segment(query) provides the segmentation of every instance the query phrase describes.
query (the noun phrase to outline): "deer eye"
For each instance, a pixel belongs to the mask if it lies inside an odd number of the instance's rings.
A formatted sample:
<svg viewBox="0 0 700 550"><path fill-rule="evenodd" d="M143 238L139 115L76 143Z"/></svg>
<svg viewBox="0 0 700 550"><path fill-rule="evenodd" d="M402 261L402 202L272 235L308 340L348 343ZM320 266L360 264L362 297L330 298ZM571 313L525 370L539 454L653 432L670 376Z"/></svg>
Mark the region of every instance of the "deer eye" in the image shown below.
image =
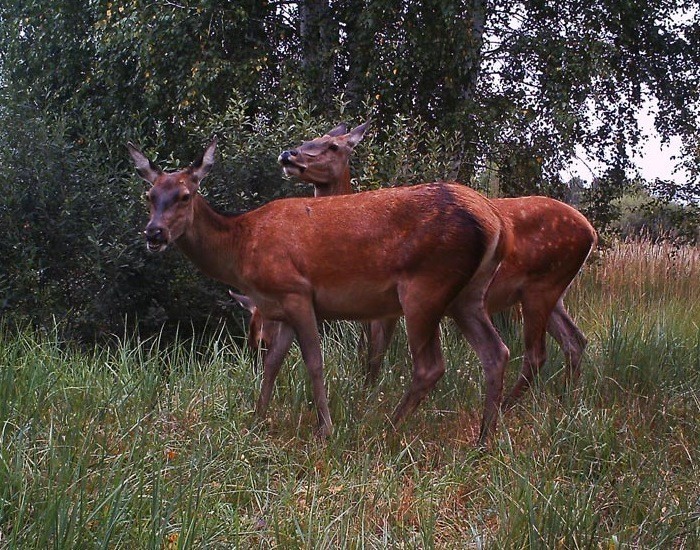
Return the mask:
<svg viewBox="0 0 700 550"><path fill-rule="evenodd" d="M337 144L333 143L329 145L329 150L333 151L337 151L339 147L338 146Z"/></svg>

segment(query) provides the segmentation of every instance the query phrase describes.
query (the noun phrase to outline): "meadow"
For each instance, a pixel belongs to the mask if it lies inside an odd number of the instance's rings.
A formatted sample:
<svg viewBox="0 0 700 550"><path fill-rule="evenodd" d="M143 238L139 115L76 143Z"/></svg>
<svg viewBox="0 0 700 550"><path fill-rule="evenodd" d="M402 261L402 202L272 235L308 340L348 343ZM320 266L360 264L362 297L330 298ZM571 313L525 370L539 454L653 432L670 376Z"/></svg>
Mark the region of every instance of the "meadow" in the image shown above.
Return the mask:
<svg viewBox="0 0 700 550"><path fill-rule="evenodd" d="M349 323L331 323L323 340L327 382L335 433L324 445L312 438L316 418L299 350L293 348L278 381L268 420L259 423L252 413L260 382L252 358L223 327L198 340L140 339L137 334L120 336L113 345L84 350L61 341L60 332L0 329L0 548L602 548L699 548L700 536L700 248L645 242L619 242L592 257L572 288L566 304L589 339L581 380L575 389L562 384L563 359L553 341L548 341L549 360L533 389L499 423L497 436L486 453L474 447L483 402L481 369L476 357L447 322L442 330L448 372L414 416L398 430L389 429L387 418L408 383L409 361L403 336L394 341L377 387L366 387L356 352L358 327ZM522 353L517 315L498 319L498 325L511 349L508 385L516 378Z"/></svg>

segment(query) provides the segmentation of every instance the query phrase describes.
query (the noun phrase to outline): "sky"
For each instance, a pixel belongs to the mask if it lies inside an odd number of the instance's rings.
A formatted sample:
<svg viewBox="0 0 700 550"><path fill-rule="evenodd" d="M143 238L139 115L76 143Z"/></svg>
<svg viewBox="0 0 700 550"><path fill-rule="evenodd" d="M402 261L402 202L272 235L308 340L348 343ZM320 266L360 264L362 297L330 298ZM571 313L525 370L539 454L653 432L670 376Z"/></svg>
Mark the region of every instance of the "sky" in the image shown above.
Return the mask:
<svg viewBox="0 0 700 550"><path fill-rule="evenodd" d="M653 107L649 106L641 110L637 118L643 133L647 138L639 148L639 152L633 156L633 160L638 168L642 177L647 180L653 180L657 178L674 181L680 184L688 182L688 175L682 171L674 171L677 161L673 160L673 156L679 156L681 151L681 141L679 137L672 137L668 143L662 144L661 140L653 125L654 115ZM586 156L583 149L579 149L577 153L580 159L573 162L569 169L562 174L566 180L576 175L586 181L590 181L601 174L600 166Z"/></svg>
<svg viewBox="0 0 700 550"><path fill-rule="evenodd" d="M681 141L679 137L673 137L668 144L662 144L660 138L653 128L653 119L651 115L644 113L638 117L641 126L649 136L648 140L644 143L640 154L634 157L643 177L648 180L659 178L683 183L687 181L687 175L682 172L674 172L676 162L671 157L680 155L681 149Z"/></svg>

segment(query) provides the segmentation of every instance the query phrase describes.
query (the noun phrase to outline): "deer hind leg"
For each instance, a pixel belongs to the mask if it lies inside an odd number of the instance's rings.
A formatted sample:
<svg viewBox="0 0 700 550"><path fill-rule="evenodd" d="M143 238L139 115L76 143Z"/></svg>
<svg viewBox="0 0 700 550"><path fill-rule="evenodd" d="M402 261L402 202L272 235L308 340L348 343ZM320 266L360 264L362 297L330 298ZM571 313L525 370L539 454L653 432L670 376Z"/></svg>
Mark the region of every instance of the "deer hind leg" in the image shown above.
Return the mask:
<svg viewBox="0 0 700 550"><path fill-rule="evenodd" d="M316 316L311 301L304 296L295 296L287 298L284 303L285 312L296 334L304 362L311 380L313 394L318 420L318 426L316 434L319 438L324 438L332 434L332 425L323 374L323 363L321 345Z"/></svg>
<svg viewBox="0 0 700 550"><path fill-rule="evenodd" d="M360 322L360 334L357 347L357 351L359 360L364 363L367 368L369 349L370 344L369 344L371 336L371 322Z"/></svg>
<svg viewBox="0 0 700 550"><path fill-rule="evenodd" d="M461 300L459 306L451 308L451 314L463 334L476 353L481 363L485 375L486 395L478 444L484 447L495 430L503 392L503 381L505 369L510 353L498 334L485 310L482 300L474 298L469 301Z"/></svg>
<svg viewBox="0 0 700 550"><path fill-rule="evenodd" d="M546 360L546 330L547 324L559 294L554 299L543 293L538 292L524 295L521 303L522 307L524 343L525 349L520 375L503 404L503 409L506 410L512 407L522 395L531 385ZM549 294L554 297L554 292Z"/></svg>
<svg viewBox="0 0 700 550"><path fill-rule="evenodd" d="M567 374L567 382L575 384L580 377L580 366L584 350L587 344L587 339L583 333L574 322L566 311L562 298L560 298L554 308L551 315L548 323L547 330L558 343L562 349L568 369Z"/></svg>
<svg viewBox="0 0 700 550"><path fill-rule="evenodd" d="M413 364L412 379L409 387L394 411L392 418L392 422L395 427L399 425L413 412L432 389L445 372L444 360L440 349L439 330L439 323L433 323L429 326L421 326L413 327L407 318L406 323L409 343Z"/></svg>
<svg viewBox="0 0 700 550"><path fill-rule="evenodd" d="M280 327L274 339L268 343L268 348L263 355L263 376L261 392L256 405L256 414L260 417L265 417L272 394L275 381L284 360L291 346L294 336L294 331L288 324L280 322L275 322Z"/></svg>
<svg viewBox="0 0 700 550"><path fill-rule="evenodd" d="M374 385L378 379L385 353L389 345L397 324L399 318L388 318L368 323L369 335L367 348L366 365L367 385Z"/></svg>
<svg viewBox="0 0 700 550"><path fill-rule="evenodd" d="M530 313L524 316L524 337L525 349L521 371L517 380L504 401L502 406L503 410L507 410L513 407L516 402L531 385L532 382L546 360L546 346L544 325L547 321L540 319L541 316Z"/></svg>

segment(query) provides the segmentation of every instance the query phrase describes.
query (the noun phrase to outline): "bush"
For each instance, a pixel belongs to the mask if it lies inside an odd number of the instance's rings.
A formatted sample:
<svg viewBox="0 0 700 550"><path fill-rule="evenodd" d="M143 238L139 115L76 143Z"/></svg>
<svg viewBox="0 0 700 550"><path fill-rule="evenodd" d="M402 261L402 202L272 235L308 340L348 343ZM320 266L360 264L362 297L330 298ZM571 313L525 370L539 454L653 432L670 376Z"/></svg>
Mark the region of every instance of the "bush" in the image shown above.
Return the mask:
<svg viewBox="0 0 700 550"><path fill-rule="evenodd" d="M84 337L116 330L123 326L123 313L130 312L142 319L147 325L153 321L149 306L155 293L152 281L158 280L146 259L138 229L143 217L142 210L133 208L134 203L140 203L141 187L133 178L127 178L110 160L110 151L101 143L83 139L70 140L63 120L24 107L7 116L0 151L3 166L12 167L12 178L3 178L0 211L3 227L8 228L0 241L0 252L5 260L0 270L3 314L18 319L29 319L40 325L51 325L55 316L64 321L74 335Z"/></svg>
<svg viewBox="0 0 700 550"><path fill-rule="evenodd" d="M624 238L647 237L653 241L664 240L671 240L692 243L698 242L700 222L700 209L694 204L682 204L675 202L655 199L642 189L625 195L616 202L621 215L614 225L616 232Z"/></svg>
<svg viewBox="0 0 700 550"><path fill-rule="evenodd" d="M76 122L23 105L13 105L3 113L3 130L0 134L0 160L5 167L12 167L12 176L1 179L0 219L5 230L0 246L4 261L0 269L0 306L4 317L51 328L57 319L71 337L88 341L105 334L122 333L125 318L131 326L137 324L145 336L163 330L172 334L180 324L199 332L211 317L233 320L239 328L239 310L230 308L223 286L208 280L175 250L154 257L146 252L141 233L148 217L142 196L147 186L136 175L123 143L104 142L87 125L76 131ZM284 178L276 161L280 151L326 132L344 118L344 104L340 100L331 118L317 117L301 103L281 113L278 120L249 114L249 106L234 93L223 113L205 112L198 121L184 121L191 141L174 151L167 150L164 137L157 125L150 133L128 136L166 170L188 165L215 133L219 138L217 161L201 192L219 209L230 211L253 208L272 199L293 195L310 195L311 187L297 185ZM458 134L444 135L429 129L423 121L397 117L391 126L370 131L353 162L361 189L467 177L469 170L458 163L463 145Z"/></svg>

